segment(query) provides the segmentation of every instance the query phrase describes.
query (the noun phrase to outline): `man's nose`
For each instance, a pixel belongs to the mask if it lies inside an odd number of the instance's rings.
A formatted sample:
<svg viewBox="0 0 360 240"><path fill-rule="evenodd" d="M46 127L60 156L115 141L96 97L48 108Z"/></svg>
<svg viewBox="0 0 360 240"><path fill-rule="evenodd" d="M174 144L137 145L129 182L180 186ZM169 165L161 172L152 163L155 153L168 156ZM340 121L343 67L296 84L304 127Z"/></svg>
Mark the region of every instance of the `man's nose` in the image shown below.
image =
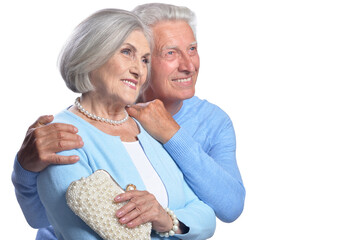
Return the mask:
<svg viewBox="0 0 360 240"><path fill-rule="evenodd" d="M179 62L179 71L195 72L195 67L192 60L191 56L187 55L189 54L184 54L180 57Z"/></svg>

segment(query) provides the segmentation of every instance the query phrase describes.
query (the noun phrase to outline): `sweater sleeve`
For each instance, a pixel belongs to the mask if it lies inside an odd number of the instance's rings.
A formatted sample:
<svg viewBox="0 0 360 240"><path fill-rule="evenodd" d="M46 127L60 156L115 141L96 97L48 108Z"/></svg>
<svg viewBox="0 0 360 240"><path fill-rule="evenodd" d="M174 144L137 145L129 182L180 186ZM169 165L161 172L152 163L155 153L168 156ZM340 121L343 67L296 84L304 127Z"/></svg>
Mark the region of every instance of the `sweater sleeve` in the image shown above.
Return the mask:
<svg viewBox="0 0 360 240"><path fill-rule="evenodd" d="M199 200L197 196L194 193L184 181L184 191L186 200L186 204L184 208L179 209L175 209L174 212L178 219L187 226L189 227L189 232L185 234L177 234L174 236L184 240L198 240L207 239L213 236L215 230L216 224L216 220L214 212L210 207L203 202Z"/></svg>
<svg viewBox="0 0 360 240"><path fill-rule="evenodd" d="M217 135L212 138L213 142L209 151L205 152L200 144L182 127L178 131L164 146L164 147L172 157L182 171L185 179L197 196L214 210L217 217L224 222L230 222L234 221L239 217L243 210L245 197L245 190L236 160L236 142L234 129L231 120L228 118L226 122L222 123L223 127Z"/></svg>
<svg viewBox="0 0 360 240"><path fill-rule="evenodd" d="M29 225L34 228L39 228L46 227L50 225L46 215L45 209L39 198L37 190L37 178L40 173L31 172L24 169L19 163L16 156L14 163L14 166L12 174L12 181L15 188L15 192L17 200L26 219Z"/></svg>
<svg viewBox="0 0 360 240"><path fill-rule="evenodd" d="M81 158L76 164L62 165L51 165L39 174L37 181L38 191L39 196L45 208L49 220L55 229L55 233L58 239L75 239L77 240L84 239L88 240L101 239L90 227L77 216L72 211L67 205L66 200L66 191L70 183L83 177L87 177L93 173L92 169L90 168L86 154L81 149L66 151L59 153L59 154L68 156L76 154Z"/></svg>

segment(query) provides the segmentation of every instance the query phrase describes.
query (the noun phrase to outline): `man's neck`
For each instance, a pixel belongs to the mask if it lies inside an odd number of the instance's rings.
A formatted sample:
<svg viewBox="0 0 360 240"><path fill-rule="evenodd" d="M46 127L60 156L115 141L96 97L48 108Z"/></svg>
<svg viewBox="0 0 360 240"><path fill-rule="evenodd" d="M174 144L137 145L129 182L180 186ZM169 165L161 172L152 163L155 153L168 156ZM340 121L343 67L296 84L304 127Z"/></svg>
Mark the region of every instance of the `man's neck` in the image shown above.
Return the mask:
<svg viewBox="0 0 360 240"><path fill-rule="evenodd" d="M183 101L169 102L162 100L162 103L163 101L165 107L169 113L173 116L178 112L179 112L183 104Z"/></svg>
<svg viewBox="0 0 360 240"><path fill-rule="evenodd" d="M137 101L138 102L148 102L157 99L161 100L163 102L164 106L169 113L173 116L180 110L183 104L183 100L173 101L166 99L162 99L156 96L149 91L146 91L140 95Z"/></svg>

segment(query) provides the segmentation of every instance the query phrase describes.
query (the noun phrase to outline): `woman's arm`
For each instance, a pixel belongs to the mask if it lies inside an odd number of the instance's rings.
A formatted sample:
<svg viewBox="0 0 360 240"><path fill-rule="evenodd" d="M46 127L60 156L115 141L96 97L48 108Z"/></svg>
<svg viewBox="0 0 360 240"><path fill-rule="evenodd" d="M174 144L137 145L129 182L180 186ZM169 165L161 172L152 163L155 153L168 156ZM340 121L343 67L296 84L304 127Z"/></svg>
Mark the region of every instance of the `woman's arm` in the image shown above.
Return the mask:
<svg viewBox="0 0 360 240"><path fill-rule="evenodd" d="M50 223L52 224L55 230L55 233L59 239L102 239L77 216L72 211L67 205L66 200L66 191L70 183L83 177L86 177L93 173L93 172L88 163L86 155L81 149L77 150L66 151L59 154L68 156L71 155L77 155L81 158L77 163L70 165L51 165L39 174L37 181L38 192L40 199L44 206Z"/></svg>
<svg viewBox="0 0 360 240"><path fill-rule="evenodd" d="M185 207L177 209L172 209L178 218L185 226L189 228L188 232L184 234L176 234L175 236L181 239L198 240L207 239L214 235L216 224L216 218L213 209L208 206L204 202L200 201L184 180L183 186L184 190L186 199L186 203Z"/></svg>

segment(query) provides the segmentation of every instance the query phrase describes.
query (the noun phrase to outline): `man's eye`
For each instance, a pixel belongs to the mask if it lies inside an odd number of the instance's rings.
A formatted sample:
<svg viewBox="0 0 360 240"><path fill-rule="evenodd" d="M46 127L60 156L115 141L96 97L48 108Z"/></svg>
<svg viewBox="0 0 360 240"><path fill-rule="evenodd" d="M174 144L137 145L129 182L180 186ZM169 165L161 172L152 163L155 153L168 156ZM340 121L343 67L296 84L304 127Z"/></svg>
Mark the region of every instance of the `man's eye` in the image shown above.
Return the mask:
<svg viewBox="0 0 360 240"><path fill-rule="evenodd" d="M197 49L194 45L194 47L189 48L189 54L192 55L196 54L197 53Z"/></svg>
<svg viewBox="0 0 360 240"><path fill-rule="evenodd" d="M174 50L166 50L162 52L161 55L163 58L171 60L175 58L176 57L178 53Z"/></svg>
<svg viewBox="0 0 360 240"><path fill-rule="evenodd" d="M149 63L149 59L145 58L142 60L145 64L148 64Z"/></svg>

